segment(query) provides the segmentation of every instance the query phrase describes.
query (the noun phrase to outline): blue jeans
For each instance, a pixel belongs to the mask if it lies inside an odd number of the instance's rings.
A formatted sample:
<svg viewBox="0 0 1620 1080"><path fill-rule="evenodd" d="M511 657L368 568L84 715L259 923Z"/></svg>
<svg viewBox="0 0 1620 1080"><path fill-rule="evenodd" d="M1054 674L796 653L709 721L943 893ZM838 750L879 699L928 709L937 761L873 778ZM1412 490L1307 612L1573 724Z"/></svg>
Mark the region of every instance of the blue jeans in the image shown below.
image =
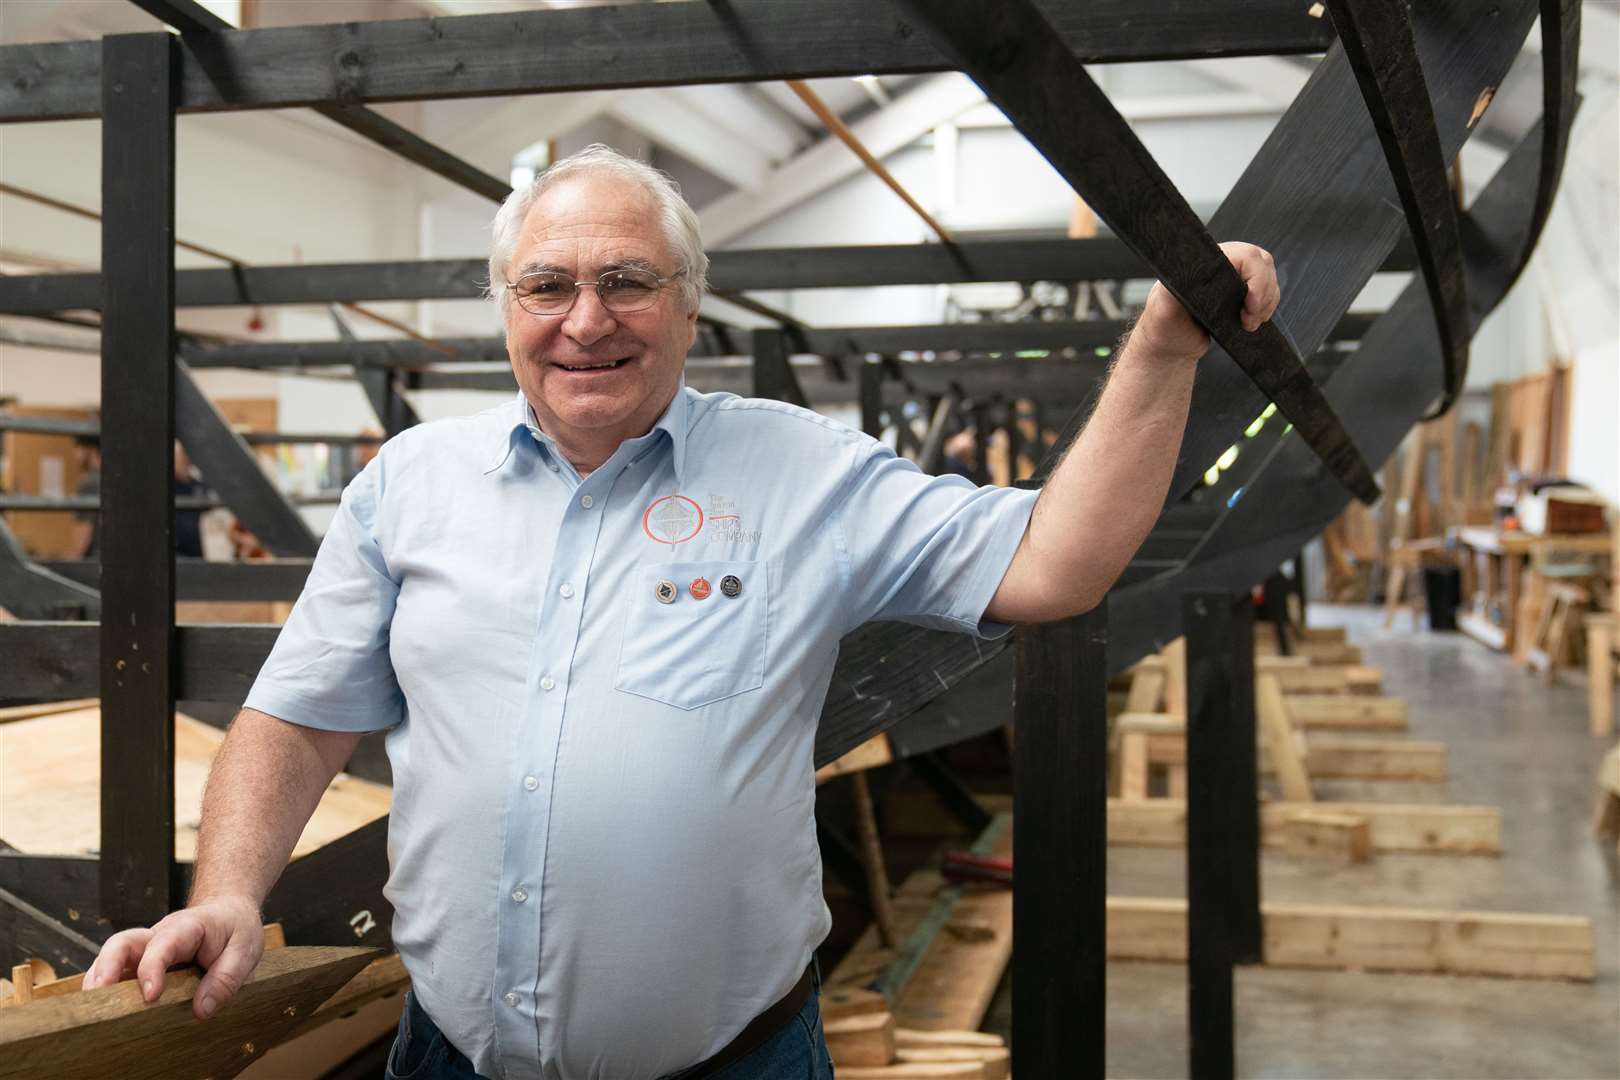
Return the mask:
<svg viewBox="0 0 1620 1080"><path fill-rule="evenodd" d="M753 1051L716 1074L709 1080L834 1080L834 1070L821 1025L818 989L797 1015ZM448 1041L411 992L407 991L396 1037L387 1062L384 1080L487 1080L474 1071L471 1061ZM679 1080L680 1071L667 1080Z"/></svg>

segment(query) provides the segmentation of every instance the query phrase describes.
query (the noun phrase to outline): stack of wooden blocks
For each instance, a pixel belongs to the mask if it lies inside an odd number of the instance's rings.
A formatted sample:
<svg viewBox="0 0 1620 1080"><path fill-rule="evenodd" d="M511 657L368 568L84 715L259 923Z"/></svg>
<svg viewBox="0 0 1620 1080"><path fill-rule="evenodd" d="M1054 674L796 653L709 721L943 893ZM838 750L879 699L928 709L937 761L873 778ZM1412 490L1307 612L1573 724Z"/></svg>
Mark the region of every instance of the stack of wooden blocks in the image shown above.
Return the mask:
<svg viewBox="0 0 1620 1080"><path fill-rule="evenodd" d="M839 1080L1007 1080L1010 1076L1010 1055L1001 1036L973 1031L922 1031L897 1027L884 995L865 990L845 990L826 993L822 1000L823 1027Z"/></svg>

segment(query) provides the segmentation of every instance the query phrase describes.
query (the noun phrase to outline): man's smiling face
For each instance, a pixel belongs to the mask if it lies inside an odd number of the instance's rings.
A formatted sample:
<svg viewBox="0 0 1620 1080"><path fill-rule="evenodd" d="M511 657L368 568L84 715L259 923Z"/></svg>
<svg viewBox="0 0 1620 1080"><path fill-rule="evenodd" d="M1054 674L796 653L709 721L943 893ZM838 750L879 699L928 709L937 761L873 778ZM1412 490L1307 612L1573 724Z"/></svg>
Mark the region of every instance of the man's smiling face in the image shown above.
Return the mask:
<svg viewBox="0 0 1620 1080"><path fill-rule="evenodd" d="M591 446L610 436L616 443L648 431L674 395L686 355L695 340L697 311L686 311L677 283L662 288L650 308L630 313L608 312L593 287L581 288L571 310L561 315L533 315L510 297L505 312L506 340L514 374L543 429L565 446ZM507 275L511 282L536 271L557 271L579 280L592 280L613 269L644 269L666 278L681 269L663 231L656 201L636 183L611 174L586 174L551 187L537 199L525 218Z"/></svg>

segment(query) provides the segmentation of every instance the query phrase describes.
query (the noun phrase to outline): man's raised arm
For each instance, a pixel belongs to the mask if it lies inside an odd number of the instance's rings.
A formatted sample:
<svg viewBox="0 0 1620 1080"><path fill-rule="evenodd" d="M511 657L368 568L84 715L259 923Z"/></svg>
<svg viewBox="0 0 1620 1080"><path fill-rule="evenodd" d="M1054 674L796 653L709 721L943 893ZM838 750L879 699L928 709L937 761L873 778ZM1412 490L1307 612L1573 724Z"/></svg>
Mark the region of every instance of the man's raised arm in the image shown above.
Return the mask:
<svg viewBox="0 0 1620 1080"><path fill-rule="evenodd" d="M1044 486L1018 550L984 616L1001 623L1037 623L1068 617L1096 607L1126 566L1161 513L1175 466L1188 414L1197 359L1208 349L1209 338L1161 284L1155 284L1140 318L1115 359L1093 415ZM1250 244L1225 243L1221 248L1248 285L1242 320L1251 333L1272 316L1280 297L1271 254Z"/></svg>

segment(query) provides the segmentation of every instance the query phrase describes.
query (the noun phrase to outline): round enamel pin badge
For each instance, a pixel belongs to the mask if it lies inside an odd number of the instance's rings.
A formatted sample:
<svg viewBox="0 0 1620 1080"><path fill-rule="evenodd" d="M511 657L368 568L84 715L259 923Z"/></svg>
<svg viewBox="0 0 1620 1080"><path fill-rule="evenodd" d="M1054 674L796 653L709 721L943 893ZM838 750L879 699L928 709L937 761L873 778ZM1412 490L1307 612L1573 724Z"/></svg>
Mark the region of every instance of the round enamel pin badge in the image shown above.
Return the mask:
<svg viewBox="0 0 1620 1080"><path fill-rule="evenodd" d="M692 581L689 587L689 591L694 598L700 600L707 598L711 595L711 586L708 580L702 577L698 577Z"/></svg>

